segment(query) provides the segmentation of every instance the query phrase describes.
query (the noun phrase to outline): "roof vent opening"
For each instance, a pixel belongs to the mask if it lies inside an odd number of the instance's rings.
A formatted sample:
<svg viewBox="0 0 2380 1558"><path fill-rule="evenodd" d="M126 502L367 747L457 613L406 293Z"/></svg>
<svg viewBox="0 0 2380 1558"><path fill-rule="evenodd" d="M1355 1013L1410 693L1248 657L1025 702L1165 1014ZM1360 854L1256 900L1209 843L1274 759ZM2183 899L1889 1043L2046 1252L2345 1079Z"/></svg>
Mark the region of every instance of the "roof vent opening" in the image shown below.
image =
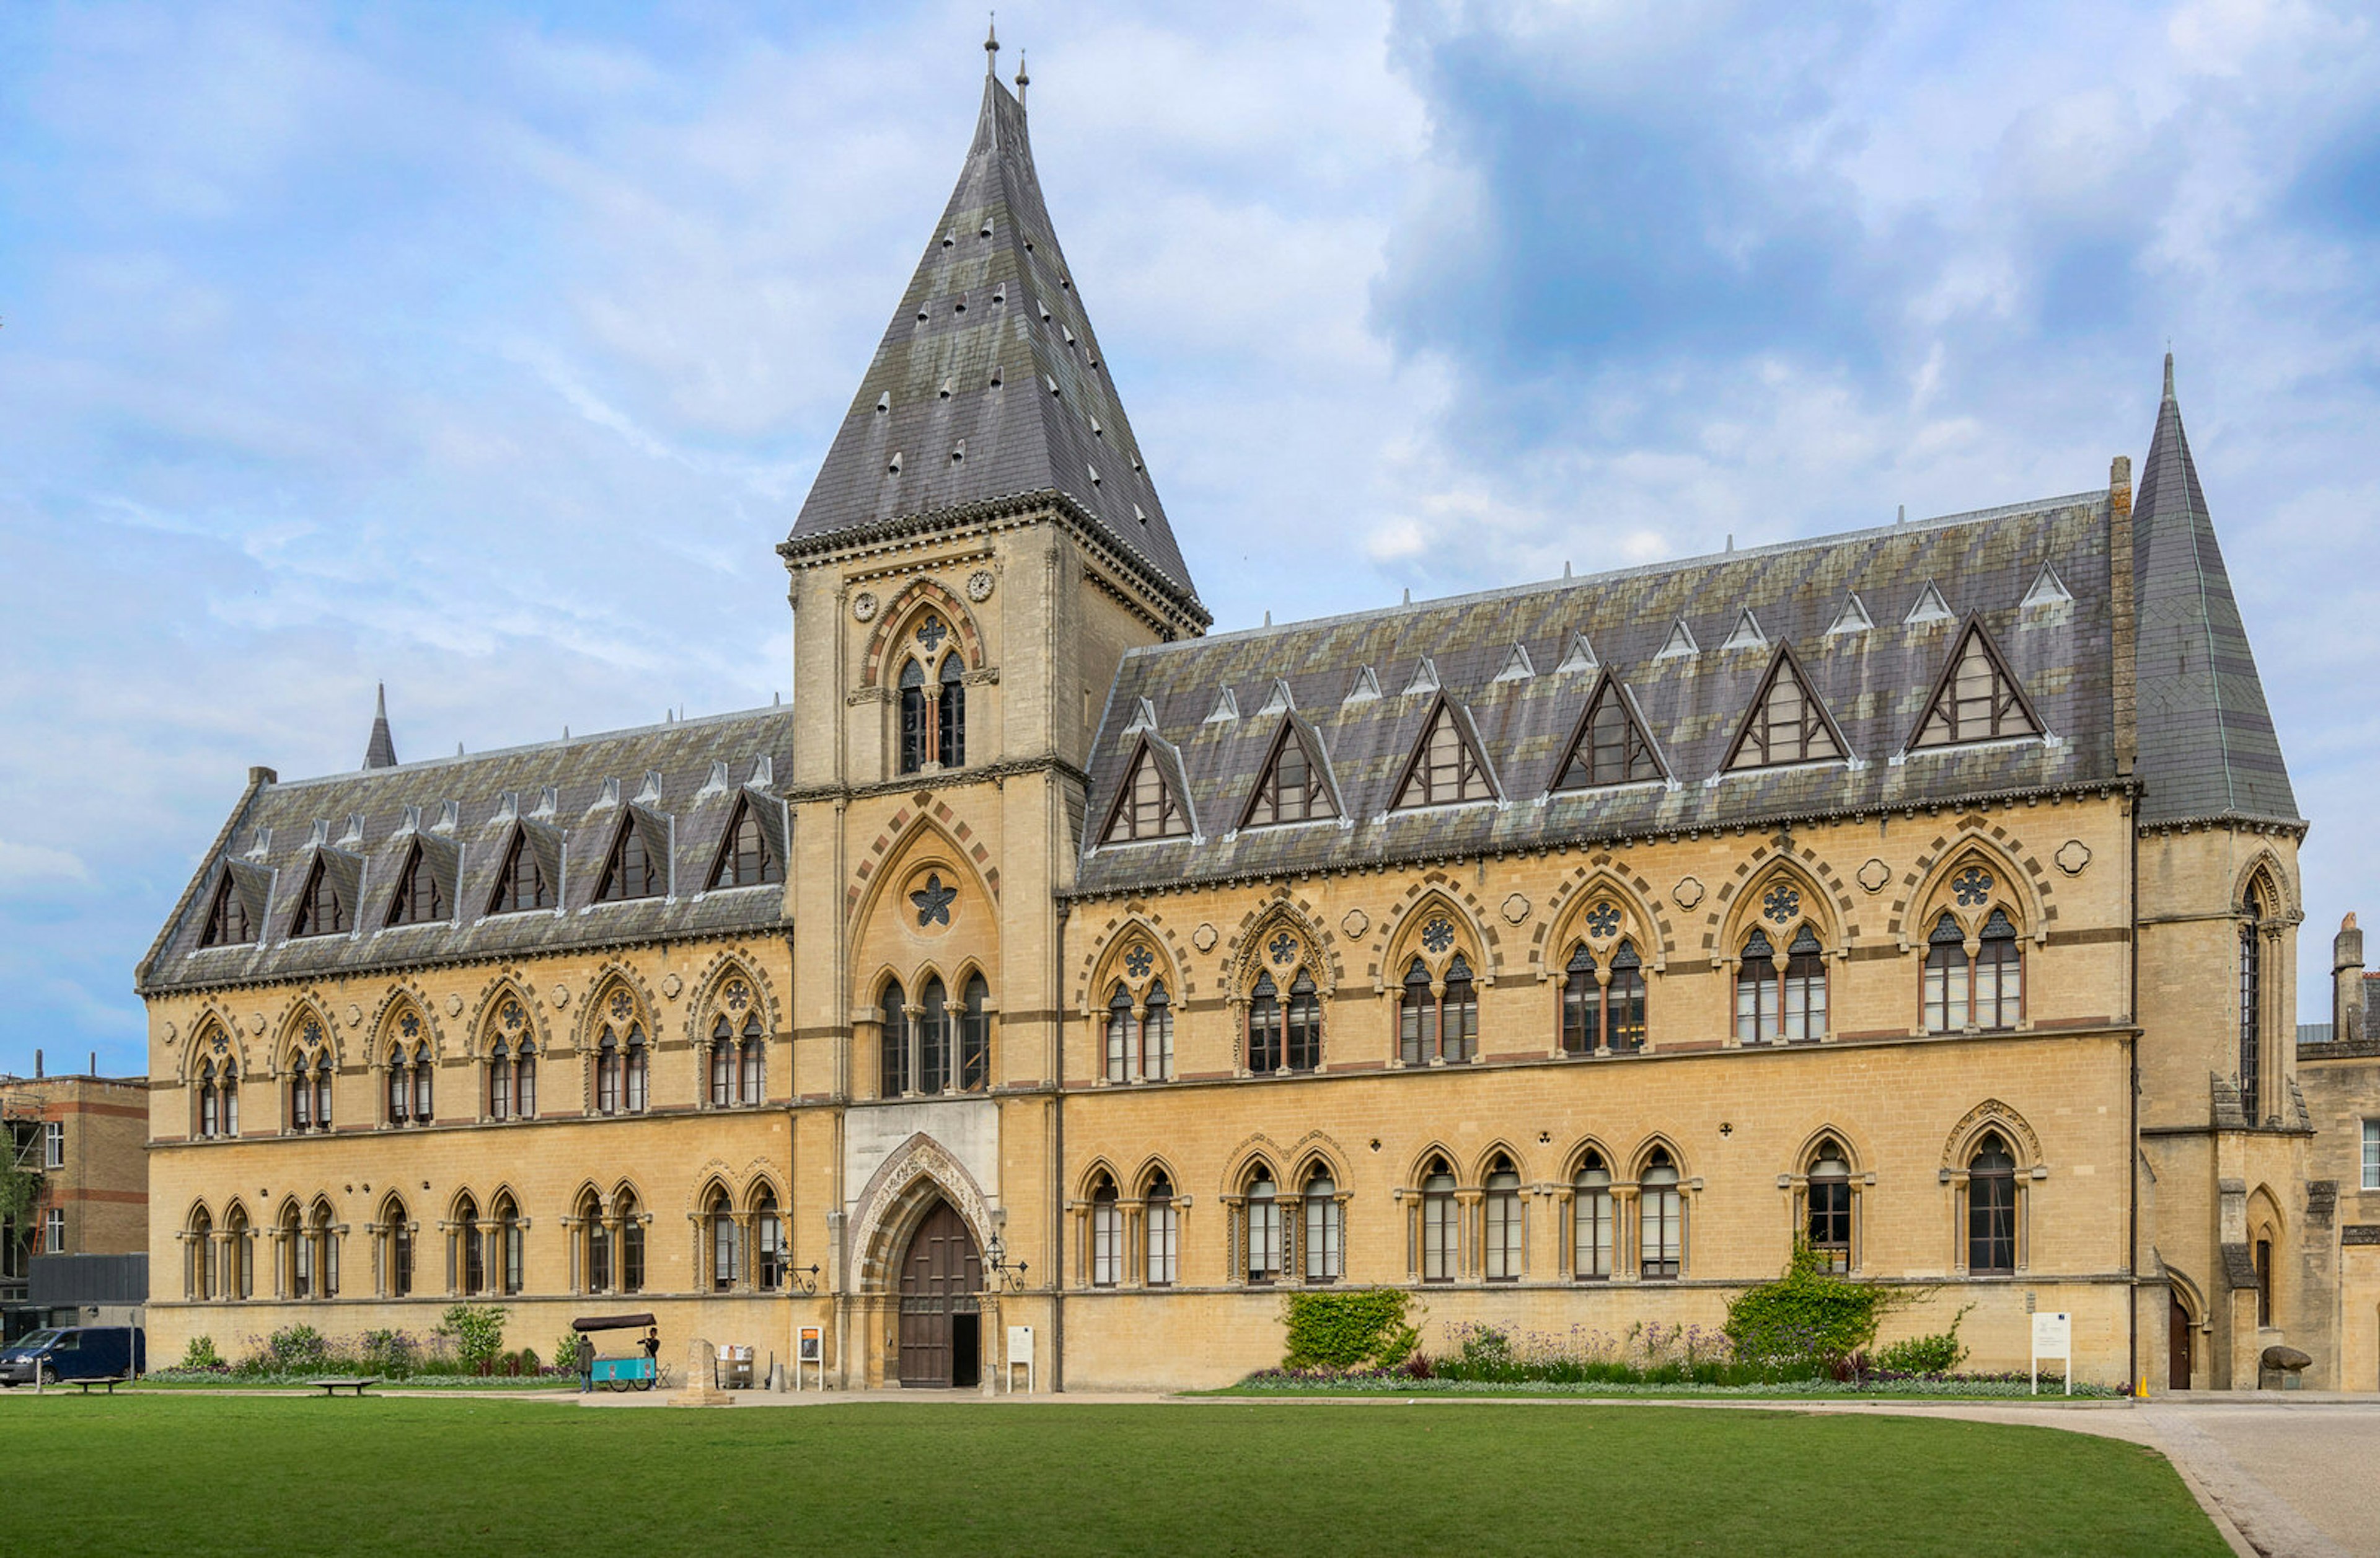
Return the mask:
<svg viewBox="0 0 2380 1558"><path fill-rule="evenodd" d="M890 413L891 402L889 391L881 393L875 408L879 414Z"/></svg>
<svg viewBox="0 0 2380 1558"><path fill-rule="evenodd" d="M1056 396L1060 395L1060 387L1053 376L1044 375L1045 383L1050 395Z"/></svg>
<svg viewBox="0 0 2380 1558"><path fill-rule="evenodd" d="M1722 650L1763 649L1767 646L1768 640L1752 611L1747 607L1742 611L1733 630L1721 646Z"/></svg>
<svg viewBox="0 0 2380 1558"><path fill-rule="evenodd" d="M1091 482L1095 488L1101 486L1101 479L1095 467L1086 466Z"/></svg>
<svg viewBox="0 0 2380 1558"><path fill-rule="evenodd" d="M1090 421L1090 429L1095 437L1103 437L1103 429L1096 417L1091 417Z"/></svg>
<svg viewBox="0 0 2380 1558"><path fill-rule="evenodd" d="M1051 322L1052 316L1048 305L1044 302L1038 305L1039 316L1042 322L1047 323Z"/></svg>
<svg viewBox="0 0 2380 1558"><path fill-rule="evenodd" d="M963 298L953 301L953 314L964 314L966 310L966 303Z"/></svg>
<svg viewBox="0 0 2380 1558"><path fill-rule="evenodd" d="M953 396L954 386L953 378L946 376L941 383L938 393L938 398L948 400Z"/></svg>
<svg viewBox="0 0 2380 1558"><path fill-rule="evenodd" d="M950 456L951 462L954 465L962 463L965 456L965 441L962 438L954 446Z"/></svg>
<svg viewBox="0 0 2380 1558"><path fill-rule="evenodd" d="M1599 663L1597 656L1585 634L1582 630L1573 633L1564 657L1556 668L1558 673L1597 670Z"/></svg>
<svg viewBox="0 0 2380 1558"><path fill-rule="evenodd" d="M1346 704L1379 700L1382 696L1378 677L1370 665L1365 665L1358 670L1342 702Z"/></svg>
<svg viewBox="0 0 2380 1558"><path fill-rule="evenodd" d="M997 388L1002 387L1003 383L1002 369L995 363L990 381L990 387Z"/></svg>
<svg viewBox="0 0 2380 1558"><path fill-rule="evenodd" d="M1699 647L1684 620L1682 616L1674 622L1673 627L1661 650L1655 656L1655 660L1689 657L1698 654Z"/></svg>
<svg viewBox="0 0 2380 1558"><path fill-rule="evenodd" d="M955 246L955 232L946 232L941 241L941 247L946 249Z"/></svg>
<svg viewBox="0 0 2380 1558"><path fill-rule="evenodd" d="M1530 679L1536 675L1533 662L1524 646L1517 641L1512 646L1503 666L1493 679L1498 683Z"/></svg>
<svg viewBox="0 0 2380 1558"><path fill-rule="evenodd" d="M888 463L887 469L888 474L895 475L899 474L902 469L902 454L896 451L891 457Z"/></svg>
<svg viewBox="0 0 2380 1558"><path fill-rule="evenodd" d="M1071 347L1077 346L1078 342L1070 328L1062 325L1062 330L1066 345Z"/></svg>
<svg viewBox="0 0 2380 1558"><path fill-rule="evenodd" d="M1099 367L1099 359L1094 356L1089 356L1087 359L1087 368L1096 372Z"/></svg>
<svg viewBox="0 0 2380 1558"><path fill-rule="evenodd" d="M2021 603L2023 608L2046 607L2070 602L2074 598L2050 563L2045 561L2038 575Z"/></svg>
<svg viewBox="0 0 2380 1558"><path fill-rule="evenodd" d="M540 817L552 817L557 813L559 794L558 786L550 785L541 787L539 803L530 814Z"/></svg>
<svg viewBox="0 0 2380 1558"><path fill-rule="evenodd" d="M662 776L659 771L648 771L639 790L635 797L636 804L651 805L660 801L662 795Z"/></svg>
<svg viewBox="0 0 2380 1558"><path fill-rule="evenodd" d="M988 239L994 236L994 221L988 216L983 222L979 229L978 235L979 238Z"/></svg>
<svg viewBox="0 0 2380 1558"><path fill-rule="evenodd" d="M1955 617L1935 583L1929 580L1904 620L1905 625L1916 626L1954 621Z"/></svg>
<svg viewBox="0 0 2380 1558"><path fill-rule="evenodd" d="M1034 241L1028 237L1024 240L1024 248L1026 252L1032 252L1035 248Z"/></svg>
<svg viewBox="0 0 2380 1558"><path fill-rule="evenodd" d="M1135 503L1133 506L1135 517L1144 528L1148 522L1148 517L1143 508Z"/></svg>
<svg viewBox="0 0 2380 1558"><path fill-rule="evenodd" d="M1059 277L1062 289L1071 290L1071 279L1062 274Z"/></svg>
<svg viewBox="0 0 2380 1558"><path fill-rule="evenodd" d="M1421 659L1411 680L1403 689L1403 695L1410 696L1439 690L1441 685L1433 658L1425 655Z"/></svg>
<svg viewBox="0 0 2380 1558"><path fill-rule="evenodd" d="M1295 708L1294 698L1285 679L1277 677L1273 680L1267 701L1258 711L1259 716L1284 713Z"/></svg>
<svg viewBox="0 0 2380 1558"><path fill-rule="evenodd" d="M991 301L996 305L1004 305L1005 299L1004 288L993 291Z"/></svg>
<svg viewBox="0 0 2380 1558"><path fill-rule="evenodd" d="M1209 724L1232 722L1241 718L1232 688L1226 687L1221 689L1210 712L1202 723Z"/></svg>
<svg viewBox="0 0 2380 1558"><path fill-rule="evenodd" d="M1828 636L1864 632L1874 627L1873 619L1859 595L1855 591L1849 594L1840 613L1827 630Z"/></svg>
<svg viewBox="0 0 2380 1558"><path fill-rule="evenodd" d="M917 312L916 316L917 323L927 323L929 319L929 311L921 308Z"/></svg>

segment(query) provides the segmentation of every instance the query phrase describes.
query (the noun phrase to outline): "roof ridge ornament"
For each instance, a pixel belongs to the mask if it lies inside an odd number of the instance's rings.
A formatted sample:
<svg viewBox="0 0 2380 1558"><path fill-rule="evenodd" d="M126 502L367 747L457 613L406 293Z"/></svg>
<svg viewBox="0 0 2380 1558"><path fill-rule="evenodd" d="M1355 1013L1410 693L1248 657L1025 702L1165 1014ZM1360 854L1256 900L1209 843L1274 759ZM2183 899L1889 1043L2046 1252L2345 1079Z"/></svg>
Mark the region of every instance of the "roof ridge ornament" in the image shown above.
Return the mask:
<svg viewBox="0 0 2380 1558"><path fill-rule="evenodd" d="M989 13L987 38L982 46L986 54L987 78L995 77L997 57L1001 46L996 35L996 10Z"/></svg>

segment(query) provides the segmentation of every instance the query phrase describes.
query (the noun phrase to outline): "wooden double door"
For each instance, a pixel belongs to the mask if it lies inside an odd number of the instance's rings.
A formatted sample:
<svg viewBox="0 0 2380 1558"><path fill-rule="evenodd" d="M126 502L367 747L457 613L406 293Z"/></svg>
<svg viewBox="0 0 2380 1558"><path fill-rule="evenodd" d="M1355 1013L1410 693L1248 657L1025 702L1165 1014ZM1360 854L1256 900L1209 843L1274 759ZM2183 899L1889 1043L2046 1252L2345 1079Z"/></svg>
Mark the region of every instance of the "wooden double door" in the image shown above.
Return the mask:
<svg viewBox="0 0 2380 1558"><path fill-rule="evenodd" d="M900 1380L904 1387L926 1388L974 1387L981 1378L981 1318L982 1264L979 1251L964 1219L948 1202L938 1202L913 1235L900 1268Z"/></svg>

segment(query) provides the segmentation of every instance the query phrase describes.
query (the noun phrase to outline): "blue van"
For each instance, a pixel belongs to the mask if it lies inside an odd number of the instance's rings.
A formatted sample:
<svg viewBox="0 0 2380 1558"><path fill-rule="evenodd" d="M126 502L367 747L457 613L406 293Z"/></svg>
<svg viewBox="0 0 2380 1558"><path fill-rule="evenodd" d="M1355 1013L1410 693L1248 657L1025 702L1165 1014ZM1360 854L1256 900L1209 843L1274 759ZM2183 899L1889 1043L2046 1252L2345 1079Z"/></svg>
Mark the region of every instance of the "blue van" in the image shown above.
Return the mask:
<svg viewBox="0 0 2380 1558"><path fill-rule="evenodd" d="M0 1389L36 1382L53 1383L80 1379L131 1378L145 1372L145 1332L138 1327L72 1327L36 1330L0 1352Z"/></svg>

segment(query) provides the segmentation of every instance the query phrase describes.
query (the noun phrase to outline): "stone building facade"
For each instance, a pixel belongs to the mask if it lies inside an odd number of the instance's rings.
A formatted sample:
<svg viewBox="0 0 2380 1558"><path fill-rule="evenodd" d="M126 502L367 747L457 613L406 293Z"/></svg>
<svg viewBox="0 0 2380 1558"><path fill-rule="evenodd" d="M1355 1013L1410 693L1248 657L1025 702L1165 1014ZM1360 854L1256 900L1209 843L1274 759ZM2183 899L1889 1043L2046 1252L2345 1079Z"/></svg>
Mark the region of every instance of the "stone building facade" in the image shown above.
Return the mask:
<svg viewBox="0 0 2380 1558"><path fill-rule="evenodd" d="M35 1256L144 1254L149 1248L147 1138L151 1115L145 1080L85 1074L42 1075L37 1057L35 1077L0 1076L0 1147L12 1172L28 1177L30 1194L21 1216L0 1216L0 1334L11 1339L44 1321L32 1300L31 1272Z"/></svg>
<svg viewBox="0 0 2380 1558"><path fill-rule="evenodd" d="M632 1297L673 1331L791 1355L800 1328L820 1327L830 1381L993 1387L1027 1326L1045 1383L1210 1384L1278 1359L1284 1288L1410 1285L1431 1321L1621 1332L1640 1321L1709 1326L1804 1238L1856 1276L1934 1291L1904 1323L1929 1329L1965 1305L1976 1367L2022 1367L2034 1308L2074 1313L2078 1375L2162 1388L2253 1386L2261 1347L2288 1341L2340 1377L2336 1288L2316 1276L2319 1121L2301 1096L2291 992L2303 832L2168 381L2138 491L2126 457L2088 492L1949 517L1284 627L1213 634L1042 202L1019 99L990 79L965 170L786 542L797 688L791 707L407 765L380 723L362 773L288 783L258 769L140 971L152 1025L156 1347L306 1319L331 1331L423 1324L458 1294L495 1296L531 1341Z"/></svg>

